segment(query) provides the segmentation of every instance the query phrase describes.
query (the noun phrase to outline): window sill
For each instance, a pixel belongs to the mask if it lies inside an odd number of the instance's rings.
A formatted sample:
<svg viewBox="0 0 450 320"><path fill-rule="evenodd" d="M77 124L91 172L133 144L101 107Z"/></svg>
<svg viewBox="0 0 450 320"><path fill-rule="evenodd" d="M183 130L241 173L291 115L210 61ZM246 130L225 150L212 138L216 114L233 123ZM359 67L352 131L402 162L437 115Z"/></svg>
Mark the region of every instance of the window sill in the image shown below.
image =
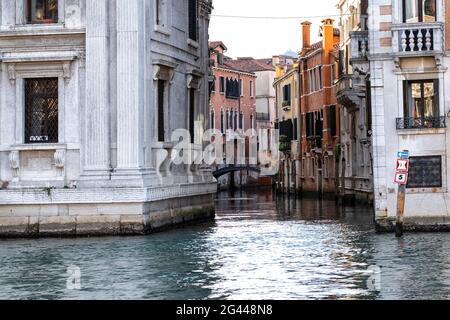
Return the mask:
<svg viewBox="0 0 450 320"><path fill-rule="evenodd" d="M446 133L446 129L444 128L425 128L423 129L405 129L397 130L397 134L400 135L421 135L440 134L444 134Z"/></svg>
<svg viewBox="0 0 450 320"><path fill-rule="evenodd" d="M11 146L11 151L37 151L66 150L67 148L67 144L51 143L47 144L23 144Z"/></svg>
<svg viewBox="0 0 450 320"><path fill-rule="evenodd" d="M155 25L154 26L154 31L161 34L168 36L172 35L171 34L171 33L170 29L165 26Z"/></svg>
<svg viewBox="0 0 450 320"><path fill-rule="evenodd" d="M191 39L187 39L187 43L189 46L194 48L197 49L199 48L199 44L198 42Z"/></svg>

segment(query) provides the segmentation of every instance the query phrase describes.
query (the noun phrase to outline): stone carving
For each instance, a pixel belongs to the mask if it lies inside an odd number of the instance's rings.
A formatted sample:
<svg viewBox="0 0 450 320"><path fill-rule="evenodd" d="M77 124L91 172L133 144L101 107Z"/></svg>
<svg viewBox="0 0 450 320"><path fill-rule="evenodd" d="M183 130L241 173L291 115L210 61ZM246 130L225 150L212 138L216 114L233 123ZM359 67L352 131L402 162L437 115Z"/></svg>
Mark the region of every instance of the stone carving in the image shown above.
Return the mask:
<svg viewBox="0 0 450 320"><path fill-rule="evenodd" d="M56 150L55 154L54 155L55 166L58 172L58 175L61 176L63 175L64 171L66 157L66 153L65 150Z"/></svg>
<svg viewBox="0 0 450 320"><path fill-rule="evenodd" d="M16 180L19 178L20 164L20 155L19 151L11 151L9 155L9 160L10 166L14 180Z"/></svg>
<svg viewBox="0 0 450 320"><path fill-rule="evenodd" d="M15 85L16 83L16 70L15 65L13 62L12 64L8 64L7 69L8 71L8 75L11 85Z"/></svg>
<svg viewBox="0 0 450 320"><path fill-rule="evenodd" d="M65 62L62 64L63 70L63 77L66 83L68 83L70 82L71 74L71 63L69 62Z"/></svg>

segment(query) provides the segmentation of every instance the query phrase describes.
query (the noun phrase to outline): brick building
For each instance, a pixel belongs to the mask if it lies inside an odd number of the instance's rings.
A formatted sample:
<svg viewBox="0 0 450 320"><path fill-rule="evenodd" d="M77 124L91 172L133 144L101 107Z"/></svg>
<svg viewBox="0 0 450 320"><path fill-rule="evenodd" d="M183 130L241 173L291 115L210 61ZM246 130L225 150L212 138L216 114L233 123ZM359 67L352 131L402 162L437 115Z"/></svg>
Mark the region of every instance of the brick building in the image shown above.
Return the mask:
<svg viewBox="0 0 450 320"><path fill-rule="evenodd" d="M222 150L216 150L216 158L222 156L226 165L231 165L230 161L235 161L230 154L237 155L239 142L245 141L245 148L240 151L245 153L244 157L248 162L249 151L248 144L250 139L245 137L245 132L252 129L256 129L256 81L257 77L255 73L250 71L243 61L232 59L224 55L228 48L221 41L210 42L210 49L211 61L214 77L211 90L210 112L211 122L211 128L218 130L223 134L223 143ZM225 175L219 179L219 186L223 187L231 184L238 185L247 185L256 182L258 176L254 173L240 171L233 174ZM216 168L221 166L218 162ZM230 144L230 141L236 142Z"/></svg>
<svg viewBox="0 0 450 320"><path fill-rule="evenodd" d="M300 116L301 146L301 187L303 192L331 193L336 191L337 166L335 156L335 152L339 145L340 128L336 97L336 85L338 53L340 38L340 31L334 28L332 19L325 19L321 28L322 41L312 44L310 42L310 35L311 23L307 22L302 23L303 43L303 48L300 54L299 66L301 82Z"/></svg>

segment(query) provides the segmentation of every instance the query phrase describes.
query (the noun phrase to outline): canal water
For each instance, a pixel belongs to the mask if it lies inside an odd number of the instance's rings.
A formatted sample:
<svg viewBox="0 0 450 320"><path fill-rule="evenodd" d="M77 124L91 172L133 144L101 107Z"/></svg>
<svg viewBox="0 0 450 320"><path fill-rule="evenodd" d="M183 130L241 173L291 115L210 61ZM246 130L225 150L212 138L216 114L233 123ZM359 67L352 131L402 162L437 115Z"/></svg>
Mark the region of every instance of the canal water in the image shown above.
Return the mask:
<svg viewBox="0 0 450 320"><path fill-rule="evenodd" d="M0 299L398 299L431 299L450 298L450 234L406 234L403 239L397 239L391 234L375 234L373 227L371 209L363 207L337 208L333 201L324 201L288 198L275 198L269 190L253 192L222 193L217 196L217 220L163 233L139 237L21 240L0 240Z"/></svg>

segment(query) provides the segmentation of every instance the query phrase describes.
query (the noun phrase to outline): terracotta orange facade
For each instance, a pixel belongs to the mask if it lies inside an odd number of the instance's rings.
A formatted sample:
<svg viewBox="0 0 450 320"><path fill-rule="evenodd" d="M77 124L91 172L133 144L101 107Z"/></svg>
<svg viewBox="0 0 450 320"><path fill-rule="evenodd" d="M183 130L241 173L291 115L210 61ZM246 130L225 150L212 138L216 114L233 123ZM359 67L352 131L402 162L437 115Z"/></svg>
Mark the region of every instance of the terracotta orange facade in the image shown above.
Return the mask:
<svg viewBox="0 0 450 320"><path fill-rule="evenodd" d="M340 39L339 30L334 28L332 19L325 19L321 28L322 41L310 45L310 33L311 23L307 22L302 23L303 43L303 48L300 54L299 66L301 86L300 112L302 116L300 128L301 132L301 178L302 192L334 193L336 189L337 166L335 156L336 149L339 148L340 127L339 122L339 113L336 96L337 65Z"/></svg>

